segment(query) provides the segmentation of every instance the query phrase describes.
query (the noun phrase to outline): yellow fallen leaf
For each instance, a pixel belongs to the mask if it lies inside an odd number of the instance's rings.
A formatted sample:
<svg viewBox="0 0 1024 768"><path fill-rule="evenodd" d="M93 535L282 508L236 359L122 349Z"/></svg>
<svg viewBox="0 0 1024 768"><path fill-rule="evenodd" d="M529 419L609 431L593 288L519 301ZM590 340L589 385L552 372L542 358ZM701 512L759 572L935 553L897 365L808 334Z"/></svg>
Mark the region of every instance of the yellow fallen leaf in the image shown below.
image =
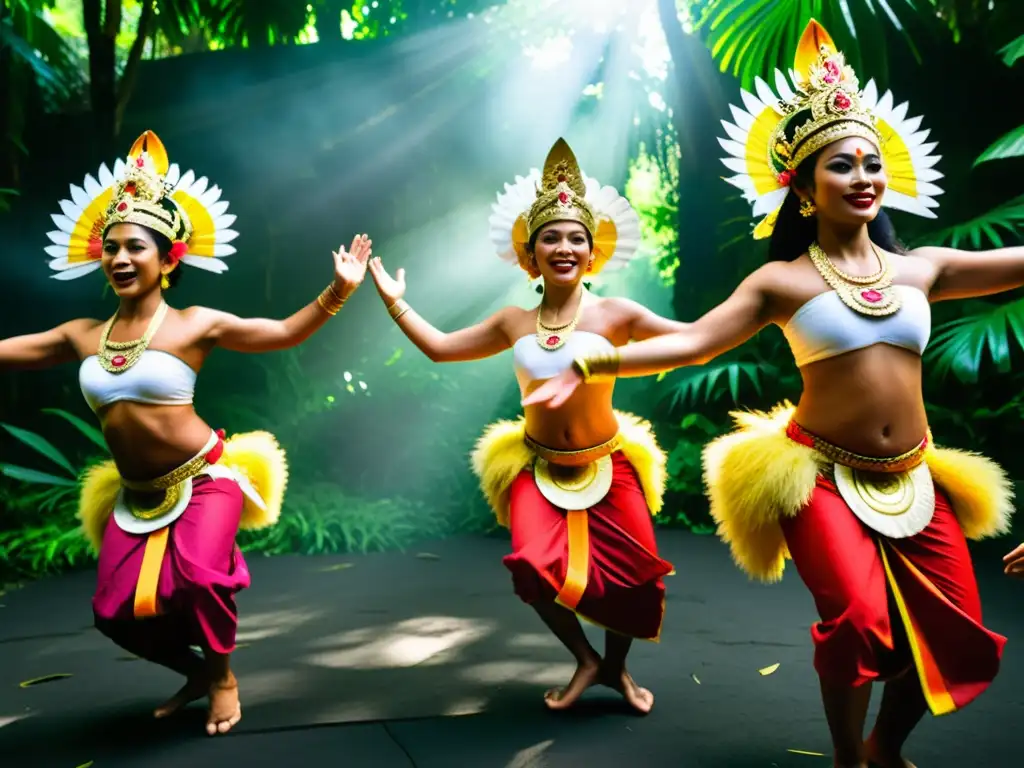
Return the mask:
<svg viewBox="0 0 1024 768"><path fill-rule="evenodd" d="M344 562L322 568L320 572L330 572L344 570L353 567L355 563L348 562Z"/></svg>
<svg viewBox="0 0 1024 768"><path fill-rule="evenodd" d="M823 753L809 751L793 749L787 749L787 752L794 754L809 756L823 757L827 756Z"/></svg>
<svg viewBox="0 0 1024 768"><path fill-rule="evenodd" d="M765 676L773 674L780 666L780 663L775 663L775 664L762 668L758 670L761 676Z"/></svg>
<svg viewBox="0 0 1024 768"><path fill-rule="evenodd" d="M238 643L234 646L236 650L243 648L248 647L252 644L249 643Z"/></svg>
<svg viewBox="0 0 1024 768"><path fill-rule="evenodd" d="M691 674L691 676L695 683L699 685L702 683L700 681L695 674Z"/></svg>
<svg viewBox="0 0 1024 768"><path fill-rule="evenodd" d="M94 761L90 761L88 762L80 765L76 767L78 768L89 768L94 765Z"/></svg>
<svg viewBox="0 0 1024 768"><path fill-rule="evenodd" d="M20 687L25 688L53 681L71 677L73 674L65 673L47 675L21 682Z"/></svg>

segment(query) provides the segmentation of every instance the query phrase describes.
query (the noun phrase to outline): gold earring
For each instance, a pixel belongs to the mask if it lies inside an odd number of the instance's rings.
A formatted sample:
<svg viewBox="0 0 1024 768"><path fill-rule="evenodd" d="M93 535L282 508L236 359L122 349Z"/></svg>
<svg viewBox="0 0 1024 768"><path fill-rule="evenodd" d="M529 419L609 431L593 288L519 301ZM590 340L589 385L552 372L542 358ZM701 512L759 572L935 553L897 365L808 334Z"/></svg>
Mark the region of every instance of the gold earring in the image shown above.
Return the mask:
<svg viewBox="0 0 1024 768"><path fill-rule="evenodd" d="M803 217L808 218L814 216L816 212L816 206L812 200L802 200L800 204L800 213Z"/></svg>
<svg viewBox="0 0 1024 768"><path fill-rule="evenodd" d="M170 287L170 282L167 274L162 274L160 282L161 289L167 291Z"/></svg>

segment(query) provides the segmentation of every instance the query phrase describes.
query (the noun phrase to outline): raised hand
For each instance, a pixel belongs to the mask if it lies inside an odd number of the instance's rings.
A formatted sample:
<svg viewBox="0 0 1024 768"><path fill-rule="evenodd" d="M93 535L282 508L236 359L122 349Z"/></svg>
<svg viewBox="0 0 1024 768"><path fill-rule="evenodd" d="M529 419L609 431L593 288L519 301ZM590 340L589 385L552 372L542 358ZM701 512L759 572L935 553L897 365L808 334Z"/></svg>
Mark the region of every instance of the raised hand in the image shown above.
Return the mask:
<svg viewBox="0 0 1024 768"><path fill-rule="evenodd" d="M372 242L366 234L355 236L348 252L340 245L338 252L333 252L335 270L334 285L337 292L342 298L346 298L356 290L364 279L369 259L372 252L371 246Z"/></svg>
<svg viewBox="0 0 1024 768"><path fill-rule="evenodd" d="M560 407L571 397L583 380L581 375L574 367L570 367L558 375L545 382L521 401L523 406L543 405L550 409L556 409Z"/></svg>
<svg viewBox="0 0 1024 768"><path fill-rule="evenodd" d="M369 267L370 272L379 293L388 308L403 297L406 289L404 269L399 268L394 279L392 278L382 265L380 258L376 257L370 260Z"/></svg>

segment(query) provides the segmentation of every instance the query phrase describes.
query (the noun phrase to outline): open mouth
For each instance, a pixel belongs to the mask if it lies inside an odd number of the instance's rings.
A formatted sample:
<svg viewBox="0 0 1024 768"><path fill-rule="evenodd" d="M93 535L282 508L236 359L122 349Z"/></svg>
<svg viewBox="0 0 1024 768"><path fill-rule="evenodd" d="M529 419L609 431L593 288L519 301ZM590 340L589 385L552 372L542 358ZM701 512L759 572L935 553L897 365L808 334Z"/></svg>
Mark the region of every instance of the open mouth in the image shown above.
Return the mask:
<svg viewBox="0 0 1024 768"><path fill-rule="evenodd" d="M116 286L121 288L126 287L134 283L137 278L137 272L133 269L124 269L112 273L112 279Z"/></svg>
<svg viewBox="0 0 1024 768"><path fill-rule="evenodd" d="M853 207L860 209L870 209L874 204L876 199L875 195L867 193L859 193L855 194L851 194L844 197Z"/></svg>
<svg viewBox="0 0 1024 768"><path fill-rule="evenodd" d="M577 265L577 261L570 259L556 259L549 262L553 270L561 274L566 274L572 271Z"/></svg>

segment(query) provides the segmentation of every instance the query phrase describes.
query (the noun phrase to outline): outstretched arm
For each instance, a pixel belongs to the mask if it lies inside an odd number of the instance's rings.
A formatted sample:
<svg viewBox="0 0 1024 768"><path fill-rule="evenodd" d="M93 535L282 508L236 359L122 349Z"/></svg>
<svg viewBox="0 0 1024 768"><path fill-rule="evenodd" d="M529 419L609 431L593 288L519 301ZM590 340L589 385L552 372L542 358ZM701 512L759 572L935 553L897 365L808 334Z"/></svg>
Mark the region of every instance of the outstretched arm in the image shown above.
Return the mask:
<svg viewBox="0 0 1024 768"><path fill-rule="evenodd" d="M912 254L929 260L936 267L936 276L930 292L931 301L969 298L990 295L1014 289L1024 285L1024 247L1014 247L983 251L966 251L948 248L927 247L914 250Z"/></svg>
<svg viewBox="0 0 1024 768"><path fill-rule="evenodd" d="M47 331L0 340L0 369L41 369L76 360L77 354L72 339L78 333L95 324L96 321L79 319L68 322Z"/></svg>
<svg viewBox="0 0 1024 768"><path fill-rule="evenodd" d="M385 270L379 258L370 260L369 268L380 295L392 317L409 340L433 362L461 362L481 359L498 354L510 346L509 336L506 330L511 309L505 307L481 323L453 332L442 332L416 313L403 298L406 289L404 269L399 269L393 279Z"/></svg>
<svg viewBox="0 0 1024 768"><path fill-rule="evenodd" d="M217 346L233 351L252 353L276 351L299 345L324 325L337 312L362 282L371 252L371 241L364 235L356 235L348 252L342 247L334 254L335 268L335 280L312 302L285 319L242 318L232 314L209 309L202 310L206 323L205 339Z"/></svg>
<svg viewBox="0 0 1024 768"><path fill-rule="evenodd" d="M702 364L748 340L769 322L769 302L764 279L760 270L745 279L728 299L682 330L628 345L609 354L600 354L578 360L572 368L545 383L522 401L524 406L546 403L549 408L558 408L570 397L580 383L586 380L619 376L633 377L650 375L688 365Z"/></svg>
<svg viewBox="0 0 1024 768"><path fill-rule="evenodd" d="M605 306L610 306L615 312L619 312L628 325L630 340L639 341L662 336L668 334L687 330L691 324L661 316L639 303L629 299L616 297L605 300Z"/></svg>

